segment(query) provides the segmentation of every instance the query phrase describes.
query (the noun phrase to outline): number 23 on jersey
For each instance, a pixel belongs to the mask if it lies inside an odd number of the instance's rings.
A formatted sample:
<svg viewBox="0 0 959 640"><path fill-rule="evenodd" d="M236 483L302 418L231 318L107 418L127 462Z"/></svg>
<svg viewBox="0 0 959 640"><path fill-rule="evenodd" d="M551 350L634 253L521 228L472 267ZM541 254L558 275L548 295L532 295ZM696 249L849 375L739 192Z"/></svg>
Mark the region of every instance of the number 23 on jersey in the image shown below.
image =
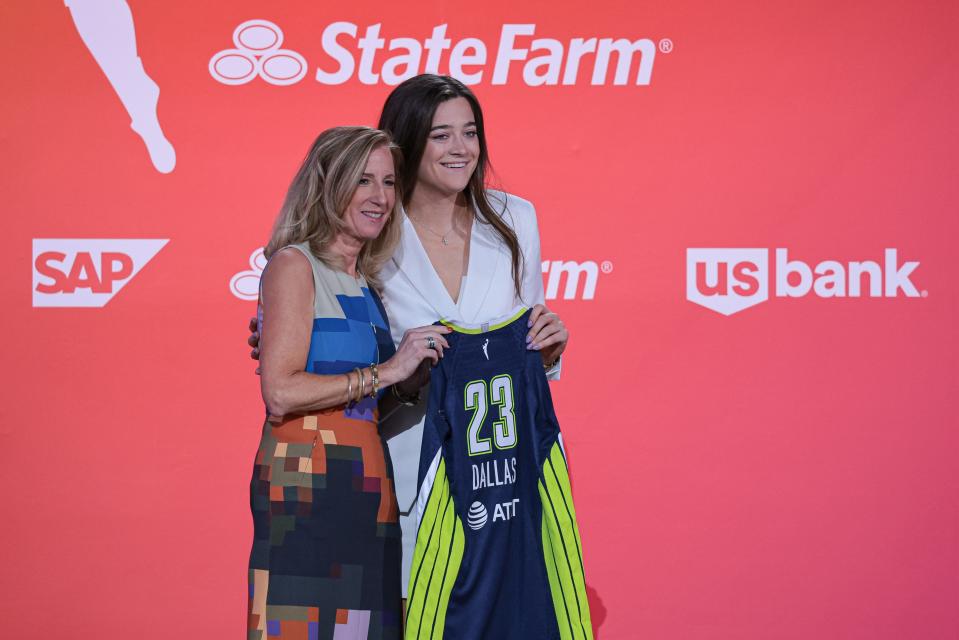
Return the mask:
<svg viewBox="0 0 959 640"><path fill-rule="evenodd" d="M512 379L508 374L497 375L489 381L481 380L470 381L466 386L464 393L464 405L466 410L473 412L468 425L467 438L468 452L470 456L491 454L494 444L497 449L503 450L515 447L517 442L517 434L514 413L514 399ZM493 422L493 438L483 437L481 433L490 405L497 407L498 419Z"/></svg>

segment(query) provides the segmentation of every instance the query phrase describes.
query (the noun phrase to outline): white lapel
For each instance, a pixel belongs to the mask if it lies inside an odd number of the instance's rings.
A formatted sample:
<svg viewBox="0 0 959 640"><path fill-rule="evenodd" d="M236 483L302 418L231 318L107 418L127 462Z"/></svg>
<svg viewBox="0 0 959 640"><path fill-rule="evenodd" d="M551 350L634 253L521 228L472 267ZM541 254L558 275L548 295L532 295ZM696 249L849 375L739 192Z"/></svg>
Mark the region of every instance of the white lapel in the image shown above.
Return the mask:
<svg viewBox="0 0 959 640"><path fill-rule="evenodd" d="M411 285L436 312L439 319L460 319L456 307L431 263L427 254L420 241L412 224L400 206L403 216L401 239L392 259L408 279Z"/></svg>
<svg viewBox="0 0 959 640"><path fill-rule="evenodd" d="M470 249L465 290L460 292L459 308L464 321L474 323L489 319L489 312L484 313L484 304L494 284L501 281L507 282L512 287L509 258L502 240L491 225L478 221L478 213L475 214L471 232Z"/></svg>

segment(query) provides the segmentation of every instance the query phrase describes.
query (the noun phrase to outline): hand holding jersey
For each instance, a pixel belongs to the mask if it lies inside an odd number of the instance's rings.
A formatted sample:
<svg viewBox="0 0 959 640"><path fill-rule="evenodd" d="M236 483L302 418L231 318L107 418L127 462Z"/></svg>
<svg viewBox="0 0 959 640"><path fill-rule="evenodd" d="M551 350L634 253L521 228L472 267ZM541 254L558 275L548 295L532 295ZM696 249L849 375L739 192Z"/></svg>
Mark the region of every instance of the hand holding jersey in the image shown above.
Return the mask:
<svg viewBox="0 0 959 640"><path fill-rule="evenodd" d="M542 304L535 304L532 309L527 323L530 329L526 339L529 348L537 351L542 350L543 360L548 368L555 366L566 347L568 342L569 334L564 324L557 314L551 311Z"/></svg>
<svg viewBox="0 0 959 640"><path fill-rule="evenodd" d="M560 433L540 355L525 347L531 312L524 310L501 323L472 329L454 325L448 339L451 349L433 371L421 454L417 503L418 529L410 581L405 637L409 639L444 637L460 639L592 638L580 543Z"/></svg>

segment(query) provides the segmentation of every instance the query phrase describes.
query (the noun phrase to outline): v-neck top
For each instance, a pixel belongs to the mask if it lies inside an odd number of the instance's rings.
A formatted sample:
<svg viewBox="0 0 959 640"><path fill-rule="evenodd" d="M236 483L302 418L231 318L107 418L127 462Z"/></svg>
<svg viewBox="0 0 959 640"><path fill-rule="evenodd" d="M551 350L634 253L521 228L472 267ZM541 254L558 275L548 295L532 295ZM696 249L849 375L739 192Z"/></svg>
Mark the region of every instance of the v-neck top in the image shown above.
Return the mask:
<svg viewBox="0 0 959 640"><path fill-rule="evenodd" d="M382 300L388 314L394 342L397 346L407 330L445 320L458 324L479 324L504 315L521 306L529 307L545 301L536 213L532 204L522 198L489 189L486 194L494 210L502 212L501 217L516 233L523 264L519 293L515 290L509 249L491 225L481 220L481 214L475 210L471 226L466 273L457 300L453 300L434 267L410 220L400 205L398 213L401 217L401 238L393 256L381 270Z"/></svg>
<svg viewBox="0 0 959 640"><path fill-rule="evenodd" d="M399 207L403 214L403 220L402 233L405 238L411 238L409 244L414 245L419 251L419 258L429 265L427 278L431 276L434 281L445 294L448 302L462 312L462 304L466 291L467 277L473 266L472 262L474 258L473 243L478 224L476 213L472 216L469 240L469 253L466 270L461 279L460 288L456 300L453 299L432 263L426 250L412 222L401 205Z"/></svg>

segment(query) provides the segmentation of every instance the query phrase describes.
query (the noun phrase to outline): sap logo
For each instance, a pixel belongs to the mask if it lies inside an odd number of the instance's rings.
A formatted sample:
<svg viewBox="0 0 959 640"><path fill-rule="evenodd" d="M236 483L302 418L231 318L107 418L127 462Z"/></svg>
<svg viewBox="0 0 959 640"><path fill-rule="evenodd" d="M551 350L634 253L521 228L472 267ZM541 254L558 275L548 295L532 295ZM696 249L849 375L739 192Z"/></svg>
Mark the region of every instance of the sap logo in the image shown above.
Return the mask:
<svg viewBox="0 0 959 640"><path fill-rule="evenodd" d="M919 262L906 262L899 266L898 251L893 248L885 248L883 264L872 261L854 261L847 264L831 260L820 262L814 268L801 260L789 260L788 249L778 247L775 251L775 297L803 297L811 293L823 298L862 297L864 289L869 297L897 297L901 293L906 297L917 297L921 295L910 279L912 272L919 266ZM687 300L728 316L765 301L769 298L770 277L768 259L770 250L750 248L724 249L709 249L689 248L687 252L686 287Z"/></svg>
<svg viewBox="0 0 959 640"><path fill-rule="evenodd" d="M448 74L469 85L479 84L486 77L493 85L507 85L522 65L521 82L528 86L542 86L588 84L593 86L612 85L649 86L657 51L668 55L673 49L673 42L666 37L657 43L648 38L591 37L561 40L539 36L536 24L502 24L497 42L490 43L474 36L454 40L447 36L447 24L435 25L427 38L425 32L386 39L381 36L382 23L367 25L361 34L361 25L343 20L327 24L321 35L320 42L325 58L315 70L315 81L325 85L340 85L356 77L361 84L394 86L420 73ZM234 48L218 51L209 62L210 75L221 83L231 85L245 84L258 76L270 84L287 85L299 82L306 75L307 63L299 53L281 48L283 33L275 23L258 19L245 21L233 31Z"/></svg>
<svg viewBox="0 0 959 640"><path fill-rule="evenodd" d="M586 300L593 300L600 271L604 273L610 273L613 269L612 262L604 261L601 266L593 261L580 262L555 260L557 261L542 261L542 273L546 276L545 289L545 298L549 300L558 298L561 283L566 282L563 291L563 299L568 300L575 299L579 291L579 284L582 278L583 285L581 299Z"/></svg>
<svg viewBox="0 0 959 640"><path fill-rule="evenodd" d="M33 307L104 307L167 243L168 239L33 239Z"/></svg>

